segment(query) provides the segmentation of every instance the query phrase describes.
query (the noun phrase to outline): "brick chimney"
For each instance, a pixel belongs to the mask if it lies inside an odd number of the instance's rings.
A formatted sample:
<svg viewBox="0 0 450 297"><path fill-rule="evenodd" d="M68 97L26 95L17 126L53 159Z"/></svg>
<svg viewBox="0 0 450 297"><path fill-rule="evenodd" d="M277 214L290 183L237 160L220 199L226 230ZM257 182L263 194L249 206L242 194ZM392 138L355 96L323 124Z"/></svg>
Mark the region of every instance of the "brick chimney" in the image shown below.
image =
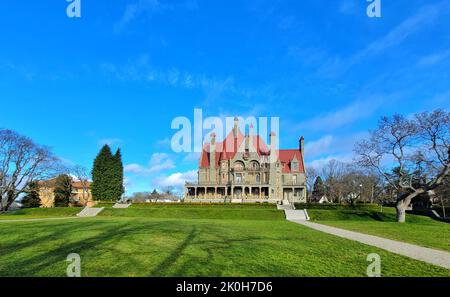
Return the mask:
<svg viewBox="0 0 450 297"><path fill-rule="evenodd" d="M210 134L210 180L211 182L215 182L216 172L216 135L214 132Z"/></svg>
<svg viewBox="0 0 450 297"><path fill-rule="evenodd" d="M301 138L299 140L299 149L301 153L302 158L303 160L301 161L304 161L304 149L305 147L304 142L304 138L302 135Z"/></svg>

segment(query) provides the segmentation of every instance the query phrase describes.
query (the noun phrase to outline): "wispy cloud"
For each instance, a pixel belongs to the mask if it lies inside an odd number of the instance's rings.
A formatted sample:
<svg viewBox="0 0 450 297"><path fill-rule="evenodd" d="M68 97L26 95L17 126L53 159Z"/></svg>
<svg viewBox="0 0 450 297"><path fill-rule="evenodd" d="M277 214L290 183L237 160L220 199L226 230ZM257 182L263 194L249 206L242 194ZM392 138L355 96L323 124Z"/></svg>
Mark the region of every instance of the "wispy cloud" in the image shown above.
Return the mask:
<svg viewBox="0 0 450 297"><path fill-rule="evenodd" d="M159 69L151 65L147 55L142 55L136 59L122 64L107 62L103 62L99 65L101 73L114 79L125 82L132 81L136 81L144 83L158 83L167 85L173 87L180 87L188 89L201 89L205 92L207 101L213 101L222 93L229 90L235 90L233 76L222 78L217 78L211 77L205 74L191 72L173 67L166 69Z"/></svg>
<svg viewBox="0 0 450 297"><path fill-rule="evenodd" d="M422 57L421 57L417 63L417 66L422 67L427 67L435 65L441 62L450 57L450 50L446 50L446 51L436 53Z"/></svg>
<svg viewBox="0 0 450 297"><path fill-rule="evenodd" d="M128 4L125 8L125 10L120 20L115 24L115 29L116 33L120 33L128 24L141 17L150 17L156 13L161 13L165 11L172 10L179 8L187 10L198 10L198 4L196 0L192 0L182 1L177 3L169 2L165 2L157 0L139 0L131 4Z"/></svg>
<svg viewBox="0 0 450 297"><path fill-rule="evenodd" d="M125 26L129 23L142 15L150 15L155 12L163 9L160 4L158 0L140 0L132 4L128 4L126 7L123 15L119 21L115 26L115 31L118 32L122 31Z"/></svg>
<svg viewBox="0 0 450 297"><path fill-rule="evenodd" d="M335 155L317 159L314 160L309 162L306 162L306 167L311 167L319 171L323 169L324 166L332 160L336 160L341 162L348 163L352 162L353 158L353 154L345 154L341 155Z"/></svg>
<svg viewBox="0 0 450 297"><path fill-rule="evenodd" d="M29 81L33 81L38 75L36 71L29 66L7 60L8 61L2 60L0 60L0 73L4 72L8 74L9 77L12 74L16 75Z"/></svg>
<svg viewBox="0 0 450 297"><path fill-rule="evenodd" d="M438 18L448 11L450 6L448 1L439 1L441 2L425 5L419 8L417 13L405 20L386 34L371 43L365 48L353 55L345 59L338 58L338 57L331 59L325 63L323 65L319 71L322 74L330 76L335 76L346 72L353 66L363 61L367 58L382 54L389 49L401 44L414 34L421 30L423 30L434 23Z"/></svg>
<svg viewBox="0 0 450 297"><path fill-rule="evenodd" d="M197 173L196 169L191 171L174 173L167 176L161 176L157 178L155 178L153 182L156 186L160 188L160 189L166 187L174 187L177 192L181 193L186 182L192 182L196 180L197 178Z"/></svg>
<svg viewBox="0 0 450 297"><path fill-rule="evenodd" d="M339 6L338 8L340 13L347 14L353 14L357 11L358 7L358 2L355 0L342 0L341 2L340 0Z"/></svg>
<svg viewBox="0 0 450 297"><path fill-rule="evenodd" d="M313 141L307 142L305 146L305 155L312 157L323 154L324 153L328 151L333 142L334 138L332 135L326 135L317 140Z"/></svg>
<svg viewBox="0 0 450 297"><path fill-rule="evenodd" d="M152 156L148 166L143 166L139 164L134 163L124 166L124 171L128 173L139 175L147 175L163 171L164 170L169 170L175 168L174 162L167 153L154 153Z"/></svg>
<svg viewBox="0 0 450 297"><path fill-rule="evenodd" d="M320 114L315 117L302 122L295 127L296 130L321 131L328 130L334 130L353 123L359 120L369 117L382 106L385 99L380 96L376 96L363 100L358 100L350 104L339 109Z"/></svg>

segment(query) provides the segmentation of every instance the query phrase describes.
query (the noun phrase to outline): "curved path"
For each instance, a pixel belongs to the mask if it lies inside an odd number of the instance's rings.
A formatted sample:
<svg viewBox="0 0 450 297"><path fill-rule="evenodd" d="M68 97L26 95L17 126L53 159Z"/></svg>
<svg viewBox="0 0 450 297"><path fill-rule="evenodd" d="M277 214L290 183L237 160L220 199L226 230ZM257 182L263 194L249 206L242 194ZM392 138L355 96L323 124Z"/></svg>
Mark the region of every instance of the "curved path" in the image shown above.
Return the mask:
<svg viewBox="0 0 450 297"><path fill-rule="evenodd" d="M359 242L368 245L377 247L388 251L394 253L435 265L445 268L450 269L450 253L448 252L419 246L412 244L387 239L380 237L347 230L343 229L310 222L302 220L289 220L291 221L313 229L337 236Z"/></svg>

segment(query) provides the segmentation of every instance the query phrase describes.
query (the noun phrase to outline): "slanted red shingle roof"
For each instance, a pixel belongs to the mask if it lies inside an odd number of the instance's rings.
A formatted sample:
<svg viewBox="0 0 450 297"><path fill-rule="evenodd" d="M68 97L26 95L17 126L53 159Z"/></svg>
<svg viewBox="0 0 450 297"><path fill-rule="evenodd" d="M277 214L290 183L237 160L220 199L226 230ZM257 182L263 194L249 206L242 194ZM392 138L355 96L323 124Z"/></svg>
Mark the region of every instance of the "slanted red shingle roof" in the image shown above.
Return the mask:
<svg viewBox="0 0 450 297"><path fill-rule="evenodd" d="M285 173L290 173L292 168L291 167L291 161L295 158L299 164L299 172L303 173L305 172L304 163L300 150L292 149L287 149L283 150L279 150L279 159L282 164L282 172Z"/></svg>
<svg viewBox="0 0 450 297"><path fill-rule="evenodd" d="M246 138L238 128L236 139L232 130L223 141L215 143L216 150L215 155L216 153L215 159L216 163L214 167L219 168L220 161L233 159L238 151L238 149L246 139ZM283 167L283 173L291 173L291 162L295 157L299 163L299 172L304 173L305 171L302 155L299 149L289 149L285 150L279 150L278 158ZM252 135L252 141L257 153L261 156L270 154L270 150L260 135ZM203 147L200 159L200 168L206 168L210 167L210 150L211 144L207 142Z"/></svg>

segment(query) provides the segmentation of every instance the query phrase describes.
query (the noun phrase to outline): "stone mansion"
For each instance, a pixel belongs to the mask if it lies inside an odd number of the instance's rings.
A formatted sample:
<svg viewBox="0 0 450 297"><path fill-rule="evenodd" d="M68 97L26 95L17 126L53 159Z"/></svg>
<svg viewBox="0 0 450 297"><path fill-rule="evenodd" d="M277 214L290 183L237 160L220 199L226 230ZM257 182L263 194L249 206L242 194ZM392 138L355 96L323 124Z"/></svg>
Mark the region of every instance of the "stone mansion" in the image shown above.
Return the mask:
<svg viewBox="0 0 450 297"><path fill-rule="evenodd" d="M260 135L254 135L254 129L251 125L247 136L240 131L238 119L234 119L234 127L222 142L216 142L216 136L213 132L210 136L210 143L206 143L203 147L199 162L198 177L198 183L185 183L185 202L203 202L264 203L270 203L287 204L295 202L306 202L306 178L304 160L304 137L300 138L298 149L277 149L277 138L274 132L270 133L270 147L266 145Z"/></svg>

